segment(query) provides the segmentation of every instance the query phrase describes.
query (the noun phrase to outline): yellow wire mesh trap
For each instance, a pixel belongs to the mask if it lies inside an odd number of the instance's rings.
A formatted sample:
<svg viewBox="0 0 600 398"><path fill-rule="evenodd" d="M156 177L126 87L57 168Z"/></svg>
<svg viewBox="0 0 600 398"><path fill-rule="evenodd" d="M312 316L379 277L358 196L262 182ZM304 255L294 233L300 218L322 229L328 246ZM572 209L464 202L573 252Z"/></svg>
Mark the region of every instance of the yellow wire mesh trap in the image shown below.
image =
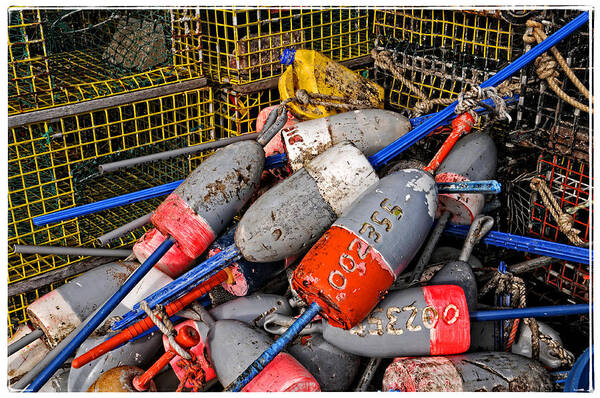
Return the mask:
<svg viewBox="0 0 600 398"><path fill-rule="evenodd" d="M368 54L369 48L368 14L366 9L338 8L327 8L289 8L227 9L209 9L201 10L202 29L203 66L205 75L216 82L240 85L254 82L278 76L282 71L279 58L285 48L304 48L318 51L337 61L354 59Z"/></svg>
<svg viewBox="0 0 600 398"><path fill-rule="evenodd" d="M215 112L216 122L221 136L227 137L256 132L256 119L261 110L272 105L276 105L280 103L279 93L277 88L268 89L249 93L240 93L230 89L224 88L215 91Z"/></svg>
<svg viewBox="0 0 600 398"><path fill-rule="evenodd" d="M197 9L158 10L154 9L107 10L97 9L28 9L10 8L8 16L8 61L9 115L78 102L200 77L202 73L200 58L200 24Z"/></svg>
<svg viewBox="0 0 600 398"><path fill-rule="evenodd" d="M376 41L376 47L389 49L393 52L396 63L404 72L404 76L413 82L430 99L455 97L471 82L481 83L510 61L522 53L523 49L515 45L515 36L518 30L513 24L499 17L499 12L467 11L426 9L388 9L374 11L373 22L373 37ZM378 73L377 77L387 89L389 105L399 110L406 109L412 110L415 104L421 100L402 83L388 73ZM438 111L441 106L436 106L430 112Z"/></svg>
<svg viewBox="0 0 600 398"><path fill-rule="evenodd" d="M50 270L69 265L82 259L76 256L49 256L16 254L11 252L13 244L74 246L94 246L96 237L152 211L160 202L161 198L155 198L44 226L34 226L32 219L37 216L162 184L184 178L206 155L197 154L187 158L181 157L141 165L105 175L99 175L97 166L102 163L130 158L201 143L215 138L212 88L202 88L62 118L57 120L16 127L9 130L8 151L9 237L8 280L9 284L38 275ZM25 320L24 308L28 297L36 296L35 292L12 301L21 305L12 308L12 314L21 322ZM118 247L132 243L145 231L141 228L111 243L109 247Z"/></svg>

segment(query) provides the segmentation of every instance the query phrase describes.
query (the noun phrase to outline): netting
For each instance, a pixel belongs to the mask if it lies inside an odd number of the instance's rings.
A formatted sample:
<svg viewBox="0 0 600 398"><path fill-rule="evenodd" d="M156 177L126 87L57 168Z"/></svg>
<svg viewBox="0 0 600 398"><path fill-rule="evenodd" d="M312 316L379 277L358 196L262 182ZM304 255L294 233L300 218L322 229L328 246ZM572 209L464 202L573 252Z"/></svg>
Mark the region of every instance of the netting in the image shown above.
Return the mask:
<svg viewBox="0 0 600 398"><path fill-rule="evenodd" d="M9 114L19 113L103 97L119 93L157 86L201 76L200 47L200 26L196 9L163 10L153 9L53 9L29 10L9 9L9 45Z"/></svg>
<svg viewBox="0 0 600 398"><path fill-rule="evenodd" d="M321 8L297 8L215 9L206 9L201 11L203 38L203 63L206 75L217 82L241 85L278 76L282 71L279 58L285 48L303 48L316 50L337 61L347 60L367 55L369 50L367 10L338 7L325 7Z"/></svg>

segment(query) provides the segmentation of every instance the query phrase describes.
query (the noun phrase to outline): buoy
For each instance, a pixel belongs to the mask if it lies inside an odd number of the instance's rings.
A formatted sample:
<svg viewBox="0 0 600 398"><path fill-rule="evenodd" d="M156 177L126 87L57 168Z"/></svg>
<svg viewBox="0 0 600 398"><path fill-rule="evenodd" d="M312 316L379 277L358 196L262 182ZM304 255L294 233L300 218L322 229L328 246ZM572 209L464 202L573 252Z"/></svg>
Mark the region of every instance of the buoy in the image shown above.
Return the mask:
<svg viewBox="0 0 600 398"><path fill-rule="evenodd" d="M549 374L540 363L515 354L500 352L488 352L486 353L474 353L452 356L421 357L413 358L396 358L393 363L389 365L385 372L382 385L383 391L422 392L478 392L519 391L523 392L552 391L552 384Z"/></svg>
<svg viewBox="0 0 600 398"><path fill-rule="evenodd" d="M138 376L144 373L143 369L133 366L119 366L108 370L99 376L97 380L90 386L87 392L138 392L133 386L133 379ZM157 388L153 380L148 385L148 392L156 392Z"/></svg>
<svg viewBox="0 0 600 398"><path fill-rule="evenodd" d="M418 251L434 221L437 204L437 188L431 175L421 170L408 169L386 176L368 190L331 227L306 255L294 272L292 286L307 303L318 303L330 324L347 329L352 327L364 319L390 287L396 276L402 272Z"/></svg>
<svg viewBox="0 0 600 398"><path fill-rule="evenodd" d="M475 132L461 138L439 167L436 174L436 182L454 182L484 180L492 179L496 173L497 155L497 150L493 141L486 132ZM441 194L439 199L440 203L438 209L439 214L447 210L452 213L451 223L470 225L475 217L482 212L485 202L485 198L482 194L470 193L462 194Z"/></svg>
<svg viewBox="0 0 600 398"><path fill-rule="evenodd" d="M264 153L261 146L253 141L242 141L218 150L191 173L182 184L165 199L153 213L151 221L162 234L171 236L175 239L180 250L190 258L196 259L225 228L250 197L258 185L264 162Z"/></svg>
<svg viewBox="0 0 600 398"><path fill-rule="evenodd" d="M238 224L235 235L235 244L245 259L255 262L272 262L296 255L309 248L342 212L349 207L355 199L378 180L376 173L367 160L356 147L345 141L330 148L310 161L302 168L258 198L246 212Z"/></svg>
<svg viewBox="0 0 600 398"><path fill-rule="evenodd" d="M350 330L345 330L328 322L323 324L323 337L326 341L347 352L362 356L389 358L399 356L445 355L467 352L470 343L469 314L466 299L461 287L453 285L438 285L434 286L418 287L395 291L379 303L374 310Z"/></svg>
<svg viewBox="0 0 600 398"><path fill-rule="evenodd" d="M428 284L435 285L446 285L451 284L460 286L464 291L468 305L469 311L475 311L477 308L477 285L473 271L468 261L471 256L473 248L486 233L490 231L494 224L493 218L489 216L484 216L478 215L472 223L458 260L448 262L434 275Z"/></svg>
<svg viewBox="0 0 600 398"><path fill-rule="evenodd" d="M208 337L209 354L219 380L222 385L226 386L234 380L253 362L256 357L271 345L272 341L266 334L255 329L240 321L234 320L219 320L211 327ZM320 391L319 385L313 376L295 359L289 353L279 353L274 360L266 366L265 371L246 386L242 391L251 392L289 392L296 391L311 392Z"/></svg>
<svg viewBox="0 0 600 398"><path fill-rule="evenodd" d="M228 270L232 276L222 284L226 291L236 296L245 296L253 293L262 287L279 273L284 271L284 261L277 261L266 263L257 263L249 261L244 258L240 258L229 265ZM209 247L208 252L208 257L211 257L222 250L234 244L234 236L237 224L234 224Z"/></svg>
<svg viewBox="0 0 600 398"><path fill-rule="evenodd" d="M121 261L102 265L90 270L59 287L44 295L29 305L26 311L33 325L44 332L44 340L50 348L54 347L110 297L114 294L129 276L140 264L134 261Z"/></svg>
<svg viewBox="0 0 600 398"><path fill-rule="evenodd" d="M360 361L360 357L343 351L325 341L322 335L318 334L311 335L303 336L297 338L288 346L287 351L295 358L315 377L322 391L326 392L347 391L353 383L358 372Z"/></svg>

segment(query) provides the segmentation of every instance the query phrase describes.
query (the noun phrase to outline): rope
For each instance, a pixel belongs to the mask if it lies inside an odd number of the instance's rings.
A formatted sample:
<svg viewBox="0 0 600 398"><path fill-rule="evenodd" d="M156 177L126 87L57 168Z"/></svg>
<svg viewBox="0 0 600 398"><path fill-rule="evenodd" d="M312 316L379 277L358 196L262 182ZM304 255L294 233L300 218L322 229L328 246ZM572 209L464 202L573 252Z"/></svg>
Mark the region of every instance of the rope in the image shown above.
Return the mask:
<svg viewBox="0 0 600 398"><path fill-rule="evenodd" d="M508 294L512 297L511 303L516 303L516 308L522 308L526 307L526 288L525 283L522 278L516 276L509 272L503 273L497 270L492 277L484 286L479 293L479 298L484 296L493 289L495 295ZM573 355L565 349L555 340L551 337L540 332L538 322L533 318L526 318L522 321L531 329L532 358L539 361L540 345L540 341L548 345L550 355L560 359L562 365L572 366L574 359ZM515 319L512 324L510 333L505 351L509 351L514 342L519 322L519 319Z"/></svg>
<svg viewBox="0 0 600 398"><path fill-rule="evenodd" d="M181 392L185 386L188 381L191 385L191 392L197 392L203 389L204 385L206 381L206 373L198 362L196 357L192 352L190 359L181 358L176 364L184 371L184 376L177 387L176 392Z"/></svg>
<svg viewBox="0 0 600 398"><path fill-rule="evenodd" d="M317 93L310 93L303 89L298 89L295 93L295 97L290 97L282 102L282 106L286 106L291 102L296 102L303 105L308 105L329 107L339 109L345 111L349 111L357 109L368 109L372 107L371 102L362 101L345 97L336 96ZM336 101L338 102L331 102Z"/></svg>
<svg viewBox="0 0 600 398"><path fill-rule="evenodd" d="M558 224L560 231L565 234L572 243L577 246L583 246L587 244L579 236L580 230L573 227L573 216L562 211L556 199L552 194L549 188L544 180L537 177L531 178L530 187L531 189L539 193L545 206L550 212Z"/></svg>
<svg viewBox="0 0 600 398"><path fill-rule="evenodd" d="M582 94L589 100L591 99L589 91L587 89L574 73L558 50L553 46L551 50L553 57L546 52L536 59L534 63L536 68L536 72L540 79L545 79L552 90L564 101L576 108L589 113L591 112L590 108L586 105L579 102L565 92L560 88L558 79L559 73L555 68L558 64L568 77ZM529 20L526 25L532 29L523 35L523 41L527 44L531 44L540 43L547 38L542 25L540 22Z"/></svg>
<svg viewBox="0 0 600 398"><path fill-rule="evenodd" d="M178 355L185 359L190 360L191 358L190 354L179 345L175 340L177 333L174 327L166 313L163 306L159 304L155 308L153 312L145 300L140 302L140 307L148 316L161 332L168 337L169 344Z"/></svg>
<svg viewBox="0 0 600 398"><path fill-rule="evenodd" d="M496 117L510 121L512 120L508 113L506 103L501 97L507 95L512 95L512 92L520 88L520 83L509 84L507 80L501 84L497 88L491 87L485 88L481 88L475 80L467 83L471 88L460 93L457 99L459 103L456 107L455 113L459 114L469 112L475 119L477 116L473 110L479 106L481 101L487 98L491 98L495 105L492 121ZM417 87L415 83L403 76L404 69L394 64L391 52L386 50L380 51L373 49L371 55L374 60L374 65L379 68L388 71L398 80L403 84L420 100L414 107L414 112L416 116L429 113L434 106L439 105L447 106L454 102L455 98L440 98L430 99ZM436 74L432 71L427 71L431 74Z"/></svg>

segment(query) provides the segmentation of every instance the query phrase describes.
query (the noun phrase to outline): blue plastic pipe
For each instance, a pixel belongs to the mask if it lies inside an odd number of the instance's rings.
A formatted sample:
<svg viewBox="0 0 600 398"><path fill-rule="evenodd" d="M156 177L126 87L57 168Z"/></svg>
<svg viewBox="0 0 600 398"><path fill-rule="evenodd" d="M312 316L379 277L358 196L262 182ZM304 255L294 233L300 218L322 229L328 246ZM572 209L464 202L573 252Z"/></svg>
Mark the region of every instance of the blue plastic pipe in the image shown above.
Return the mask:
<svg viewBox="0 0 600 398"><path fill-rule="evenodd" d="M589 20L589 12L582 13L546 39L521 56L479 86L483 88L496 86L513 75L555 45L579 28ZM402 152L419 140L425 137L428 133L436 128L452 115L458 102L456 101L437 113L432 117L426 120L420 125L375 154L369 158L373 167L377 169Z"/></svg>
<svg viewBox="0 0 600 398"><path fill-rule="evenodd" d="M122 195L88 204L67 209L36 217L33 218L34 225L39 226L62 221L94 213L116 207L136 202L153 198L167 194L176 189L184 180L177 181L138 191Z"/></svg>
<svg viewBox="0 0 600 398"><path fill-rule="evenodd" d="M437 182L438 194L453 193L470 193L493 194L497 194L501 192L501 184L495 180L483 180L479 181L448 182Z"/></svg>
<svg viewBox="0 0 600 398"><path fill-rule="evenodd" d="M322 308L316 303L312 303L306 310L286 331L233 382L224 391L235 392L239 392L255 377L291 342L318 313Z"/></svg>
<svg viewBox="0 0 600 398"><path fill-rule="evenodd" d="M588 314L592 312L593 306L589 304L575 304L573 305L565 305L547 306L520 308L495 310L474 311L470 315L471 321L489 321L504 320L522 318L560 317L560 316Z"/></svg>
<svg viewBox="0 0 600 398"><path fill-rule="evenodd" d="M105 319L163 256L174 244L175 240L169 236L135 272L130 276L116 293L110 298L103 305L64 349L37 377L23 392L37 392L89 336Z"/></svg>
<svg viewBox="0 0 600 398"><path fill-rule="evenodd" d="M541 255L584 264L589 264L590 259L593 255L593 251L588 248L575 246L549 241L496 231L489 231L481 241L483 243L529 253ZM449 223L443 233L462 237L466 237L469 230L469 226L463 225L455 225Z"/></svg>

